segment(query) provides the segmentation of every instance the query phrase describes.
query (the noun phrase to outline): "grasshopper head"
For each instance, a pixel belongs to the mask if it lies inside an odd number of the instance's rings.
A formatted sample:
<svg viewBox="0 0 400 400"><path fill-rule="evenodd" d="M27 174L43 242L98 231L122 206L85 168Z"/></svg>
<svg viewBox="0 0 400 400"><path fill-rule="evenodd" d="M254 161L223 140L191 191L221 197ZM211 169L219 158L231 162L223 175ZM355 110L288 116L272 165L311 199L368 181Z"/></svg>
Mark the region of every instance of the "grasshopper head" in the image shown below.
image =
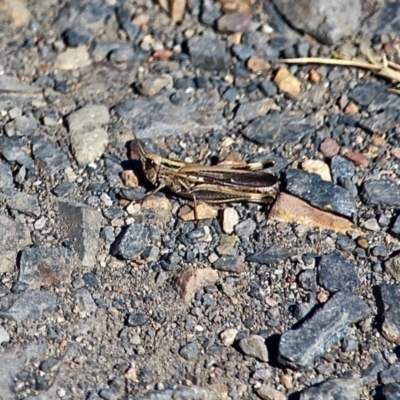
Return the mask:
<svg viewBox="0 0 400 400"><path fill-rule="evenodd" d="M161 158L158 154L152 153L146 153L141 156L141 160L143 171L148 181L155 185L157 185L158 181L158 177L161 166Z"/></svg>

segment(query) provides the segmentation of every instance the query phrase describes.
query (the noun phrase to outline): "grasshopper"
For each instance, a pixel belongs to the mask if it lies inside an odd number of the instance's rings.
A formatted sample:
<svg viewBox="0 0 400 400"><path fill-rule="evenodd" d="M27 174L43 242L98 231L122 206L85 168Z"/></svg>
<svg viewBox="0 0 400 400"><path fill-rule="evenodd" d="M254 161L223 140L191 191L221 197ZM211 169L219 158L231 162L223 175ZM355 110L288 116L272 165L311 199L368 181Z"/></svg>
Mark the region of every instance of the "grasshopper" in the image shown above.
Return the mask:
<svg viewBox="0 0 400 400"><path fill-rule="evenodd" d="M261 170L274 166L275 161L271 159L264 162L248 163L243 162L211 166L177 161L162 157L155 153L147 153L136 137L129 145L138 152L139 157L145 177L156 188L145 196L145 198L165 188L180 196L194 200L194 214L197 221L196 205L198 200L213 203L240 202L245 201L260 203L271 203L275 198L278 192L278 176Z"/></svg>

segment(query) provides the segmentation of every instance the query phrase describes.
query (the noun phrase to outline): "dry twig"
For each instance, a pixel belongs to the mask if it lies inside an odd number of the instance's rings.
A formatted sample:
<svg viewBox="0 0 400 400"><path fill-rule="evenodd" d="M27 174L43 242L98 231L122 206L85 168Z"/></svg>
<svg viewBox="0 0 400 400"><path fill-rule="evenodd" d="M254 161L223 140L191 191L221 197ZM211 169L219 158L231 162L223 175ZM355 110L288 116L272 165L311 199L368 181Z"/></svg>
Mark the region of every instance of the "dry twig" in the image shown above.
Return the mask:
<svg viewBox="0 0 400 400"><path fill-rule="evenodd" d="M368 61L360 59L344 54L339 53L334 55L334 58L328 58L310 57L300 58L284 59L283 62L291 64L314 64L335 65L360 68L368 70L377 75L395 83L400 83L400 65L387 60L385 54L382 58L382 62L377 61L371 54L367 54ZM395 89L390 90L400 94L400 90Z"/></svg>

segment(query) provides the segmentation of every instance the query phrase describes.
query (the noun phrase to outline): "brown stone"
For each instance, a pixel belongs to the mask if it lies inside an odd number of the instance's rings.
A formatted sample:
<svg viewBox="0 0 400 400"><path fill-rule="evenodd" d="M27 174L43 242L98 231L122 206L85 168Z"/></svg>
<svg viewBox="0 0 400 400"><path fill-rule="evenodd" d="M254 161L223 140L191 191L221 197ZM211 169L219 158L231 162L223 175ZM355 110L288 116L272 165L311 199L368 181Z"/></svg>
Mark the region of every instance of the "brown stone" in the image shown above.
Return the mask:
<svg viewBox="0 0 400 400"><path fill-rule="evenodd" d="M328 181L332 181L329 166L324 162L320 160L313 160L309 159L302 162L302 167L304 170L309 172L318 174L323 180Z"/></svg>
<svg viewBox="0 0 400 400"><path fill-rule="evenodd" d="M296 77L291 74L288 69L284 67L280 67L275 76L274 81L278 88L280 92L284 93L292 97L296 97L300 93L301 87L301 81Z"/></svg>
<svg viewBox="0 0 400 400"><path fill-rule="evenodd" d="M309 78L310 82L316 84L314 83L319 83L321 79L321 75L316 71L317 70L311 69L309 73Z"/></svg>
<svg viewBox="0 0 400 400"><path fill-rule="evenodd" d="M282 221L289 223L296 223L306 225L312 228L329 229L338 232L345 233L353 230L353 225L349 220L327 212L319 210L311 206L307 203L294 196L284 193L280 193L269 213L268 219Z"/></svg>
<svg viewBox="0 0 400 400"><path fill-rule="evenodd" d="M358 106L354 103L351 102L345 107L344 112L344 113L350 115L357 114L359 111Z"/></svg>
<svg viewBox="0 0 400 400"><path fill-rule="evenodd" d="M250 71L255 73L260 72L265 72L269 70L270 69L270 65L267 61L262 58L256 56L252 56L247 60L246 65L247 67Z"/></svg>
<svg viewBox="0 0 400 400"><path fill-rule="evenodd" d="M216 218L219 212L214 208L206 203L201 202L197 204L197 209L196 207L197 215L197 219L200 220L207 219ZM179 216L182 220L187 221L191 221L195 220L194 209L186 205L179 210Z"/></svg>
<svg viewBox="0 0 400 400"><path fill-rule="evenodd" d="M190 268L181 272L176 278L174 284L175 289L179 294L185 303L190 303L194 297L195 293L201 288L208 285L214 284L219 278L218 272L213 269L209 268L197 269Z"/></svg>
<svg viewBox="0 0 400 400"><path fill-rule="evenodd" d="M330 138L327 138L321 143L320 150L325 157L331 158L339 153L340 149L340 147L334 139Z"/></svg>
<svg viewBox="0 0 400 400"><path fill-rule="evenodd" d="M358 152L346 152L344 155L344 157L351 161L356 165L359 166L368 167L369 163L369 160L362 154Z"/></svg>
<svg viewBox="0 0 400 400"><path fill-rule="evenodd" d="M129 187L137 187L139 183L138 178L135 173L131 170L124 170L121 174L121 178L124 185L124 186Z"/></svg>

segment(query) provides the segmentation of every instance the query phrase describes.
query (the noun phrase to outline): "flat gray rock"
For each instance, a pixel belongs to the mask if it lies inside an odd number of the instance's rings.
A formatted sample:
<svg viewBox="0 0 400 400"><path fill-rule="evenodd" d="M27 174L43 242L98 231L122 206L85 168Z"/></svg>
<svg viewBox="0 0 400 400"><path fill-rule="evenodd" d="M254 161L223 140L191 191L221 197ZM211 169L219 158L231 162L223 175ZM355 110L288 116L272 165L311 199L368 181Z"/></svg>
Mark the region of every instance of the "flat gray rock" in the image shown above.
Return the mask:
<svg viewBox="0 0 400 400"><path fill-rule="evenodd" d="M225 46L220 39L207 36L194 36L188 40L188 44L187 44L192 63L198 68L209 70L223 71L228 69L231 62L230 57L225 48Z"/></svg>
<svg viewBox="0 0 400 400"><path fill-rule="evenodd" d="M271 112L265 116L262 116L253 120L242 132L245 137L254 142L263 145L273 145L276 141L290 143L297 143L305 136L311 135L316 129L314 125L305 118L301 116L285 114L282 115L275 112Z"/></svg>
<svg viewBox="0 0 400 400"><path fill-rule="evenodd" d="M32 140L32 148L35 159L36 159L47 169L50 174L53 174L70 166L70 163L65 153L59 149L52 143L43 137L36 136Z"/></svg>
<svg viewBox="0 0 400 400"><path fill-rule="evenodd" d="M3 162L0 162L0 193L9 194L12 190L14 186L13 181L13 177L11 169L9 165Z"/></svg>
<svg viewBox="0 0 400 400"><path fill-rule="evenodd" d="M208 132L213 129L219 130L225 126L226 122L222 116L221 103L213 96L203 94L192 101L185 102L185 105L176 105L170 102L167 98L161 97L129 99L120 104L115 107L115 112L121 117L128 121L138 138L145 138L154 137L162 134L163 136L178 135L193 131L200 135Z"/></svg>
<svg viewBox="0 0 400 400"><path fill-rule="evenodd" d="M0 311L0 318L10 319L19 323L28 320L37 320L42 318L43 314L57 311L58 306L54 295L49 292L39 290L35 290L18 294L19 295L9 295L10 305L6 310Z"/></svg>
<svg viewBox="0 0 400 400"><path fill-rule="evenodd" d="M108 123L110 118L108 108L104 105L99 105L89 104L70 114L67 118L68 127L70 132L74 133L79 132L83 132L89 129L97 127L104 125Z"/></svg>
<svg viewBox="0 0 400 400"><path fill-rule="evenodd" d="M318 278L319 284L329 291L331 293L335 293L339 291L354 293L358 288L358 280L354 265L339 251L336 251L322 256L318 264Z"/></svg>
<svg viewBox="0 0 400 400"><path fill-rule="evenodd" d="M26 346L18 345L13 345L12 347L4 348L0 361L0 391L2 400L15 400L15 392L14 388L16 376L32 359L36 359L44 354L46 350L46 345L42 344L31 344Z"/></svg>
<svg viewBox="0 0 400 400"><path fill-rule="evenodd" d="M286 179L286 188L288 192L299 197L314 206L322 210L327 211L334 212L338 214L350 217L358 211L354 200L348 191L344 188L322 179L319 175L301 170L297 169L290 169L285 173Z"/></svg>
<svg viewBox="0 0 400 400"><path fill-rule="evenodd" d="M273 3L289 23L293 27L302 32L307 33L314 37L322 43L331 45L336 43L345 36L349 36L356 32L359 26L361 17L361 5L360 1L347 2L346 0L340 0L333 2L326 0L300 0L294 3L290 0L274 0Z"/></svg>
<svg viewBox="0 0 400 400"><path fill-rule="evenodd" d="M361 391L363 386L361 378L352 378L350 379L336 379L328 380L310 387L302 391L300 395L300 400L325 400L329 399L352 400L360 400Z"/></svg>
<svg viewBox="0 0 400 400"><path fill-rule="evenodd" d="M338 292L326 303L308 319L303 322L299 328L290 330L284 333L280 339L279 348L279 361L284 365L295 369L299 369L312 367L315 360L325 354L331 347L345 336L350 325L364 319L372 312L366 302L359 297Z"/></svg>
<svg viewBox="0 0 400 400"><path fill-rule="evenodd" d="M109 141L108 134L106 130L102 128L96 128L92 129L88 129L83 132L75 131L71 134L71 149L74 156L77 162L81 165L89 164L95 161L100 158L103 154L107 146Z"/></svg>
<svg viewBox="0 0 400 400"><path fill-rule="evenodd" d="M0 225L2 229L2 233L0 236L0 273L7 273L13 271L16 266L18 252L27 246L31 246L32 242L29 229L22 223L14 221L12 218L0 215Z"/></svg>
<svg viewBox="0 0 400 400"><path fill-rule="evenodd" d="M83 266L91 267L95 264L101 225L102 221L102 217L101 212L81 204L77 203L72 203L60 201L59 206L60 216L68 232L68 237L71 241L74 249L82 263Z"/></svg>
<svg viewBox="0 0 400 400"><path fill-rule="evenodd" d="M60 247L46 247L40 246L24 249L21 253L19 261L19 273L18 282L24 284L29 290L38 289L43 285L50 286L57 285L69 278L72 269L73 253L67 249Z"/></svg>
<svg viewBox="0 0 400 400"><path fill-rule="evenodd" d="M29 100L29 99L42 98L43 96L43 91L41 88L30 85L20 81L16 78L11 76L5 75L0 75L0 98L15 99L15 98Z"/></svg>
<svg viewBox="0 0 400 400"><path fill-rule="evenodd" d="M119 257L125 259L134 259L140 256L141 253L146 249L148 244L147 241L150 232L148 226L138 222L136 222L124 228L118 236L112 246L111 252L114 256Z"/></svg>
<svg viewBox="0 0 400 400"><path fill-rule="evenodd" d="M394 182L388 179L383 179L381 180L369 180L364 182L362 191L361 195L364 202L368 205L379 205L389 207L400 207L400 186Z"/></svg>
<svg viewBox="0 0 400 400"><path fill-rule="evenodd" d="M7 205L11 210L18 211L29 216L36 217L40 216L41 212L39 205L38 200L35 196L28 194L24 192L16 191L6 198Z"/></svg>

